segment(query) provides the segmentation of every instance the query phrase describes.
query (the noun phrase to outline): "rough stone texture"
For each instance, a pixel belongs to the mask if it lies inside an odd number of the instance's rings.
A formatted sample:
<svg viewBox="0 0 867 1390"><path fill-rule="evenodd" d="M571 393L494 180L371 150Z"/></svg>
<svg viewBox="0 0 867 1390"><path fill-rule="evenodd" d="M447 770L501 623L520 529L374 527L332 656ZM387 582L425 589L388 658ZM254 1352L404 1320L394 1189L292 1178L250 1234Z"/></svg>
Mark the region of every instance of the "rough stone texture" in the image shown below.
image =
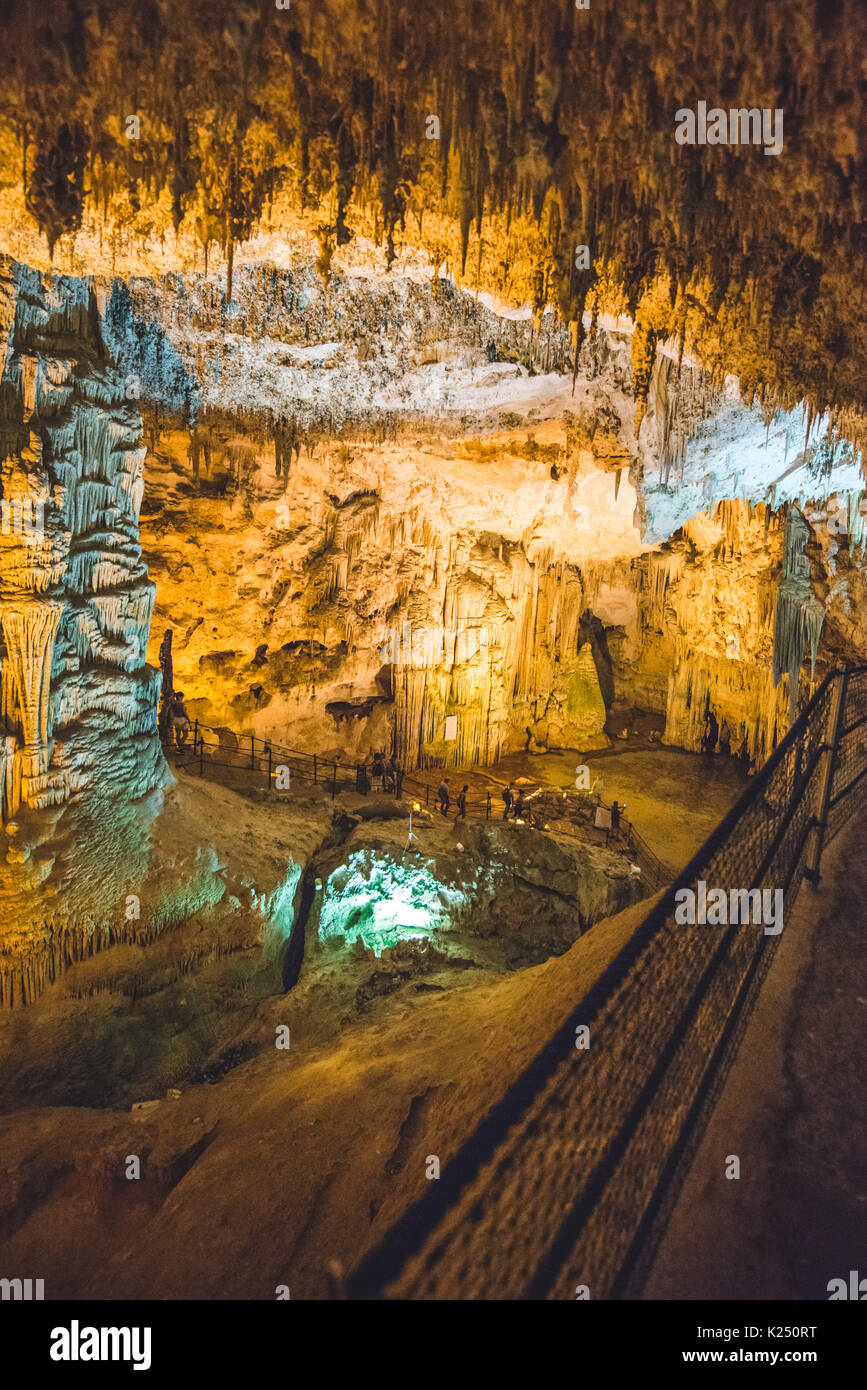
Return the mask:
<svg viewBox="0 0 867 1390"><path fill-rule="evenodd" d="M0 1047L6 1096L39 1094L43 1105L0 1115L6 1181L0 1191L4 1254L13 1267L38 1264L54 1297L183 1297L193 1287L207 1297L271 1298L285 1275L295 1297L327 1297L327 1259L338 1258L348 1271L425 1189L424 1156L435 1151L446 1162L598 977L646 911L642 904L597 926L564 954L526 971L495 977L478 970L431 973L390 993L372 996L371 1009L358 1010L358 993L372 988L370 963L329 952L288 998L274 992L273 974L263 981L259 953L245 952L241 930L220 961L202 952L201 923L192 922L183 939L191 954L183 969L167 951L159 987L135 1000L133 977L144 953L131 948L104 961L86 961L34 1010L0 1016ZM148 1151L141 1186L145 1204L132 1210L122 1182L123 1155L144 1150ZM183 1090L180 1100L133 1117L128 1106L163 1095L170 1086ZM414 1130L404 1127L415 1097L430 1092L431 1104ZM290 1025L291 1050L274 1048L275 1029ZM286 1163L291 1140L293 1184L287 1198ZM213 950L224 931L211 928Z"/></svg>
<svg viewBox="0 0 867 1390"><path fill-rule="evenodd" d="M440 945L455 936L465 949L478 938L495 939L507 946L510 963L534 963L565 950L596 922L647 896L648 890L625 850L613 850L576 838L557 838L520 823L463 822L453 825L422 812L416 816L417 844L406 852L407 822L363 823L337 848L316 859L316 873L324 886L315 898L308 923L309 935L340 936L379 952L385 942L429 935Z"/></svg>
<svg viewBox="0 0 867 1390"><path fill-rule="evenodd" d="M0 300L6 333L0 403L4 456L0 468L0 631L0 715L6 726L2 764L2 817L8 821L22 805L34 808L58 804L92 783L111 784L119 795L137 798L163 781L166 774L154 728L159 678L144 662L154 595L138 543L138 516L144 486L140 415L125 399L122 379L105 361L93 296L82 282L56 279L43 283L39 275L4 260L0 268Z"/></svg>
<svg viewBox="0 0 867 1390"><path fill-rule="evenodd" d="M165 627L173 627L176 680L206 723L238 726L295 746L353 755L391 746L408 765L488 763L532 737L544 747L599 747L597 702L578 708L578 651L589 640L605 703L667 712L666 741L690 749L727 748L761 762L788 723L791 679L773 684L773 625L782 554L776 507L798 501L810 526L811 608L814 631L824 622L818 672L851 647L867 651L867 616L860 556L864 535L858 459L844 450L830 456L820 428L808 443L802 412L782 412L771 421L742 401L734 377L721 386L663 344L655 353L638 441L630 389L630 331L618 321L590 334L580 352L573 396L558 332L536 333L528 315L499 313L442 278L432 283L411 266L388 273L333 273L328 281L304 261L292 269L250 264L239 270L229 311L213 278L172 276L97 286L111 348L143 393L149 425L142 541L159 589L152 660ZM457 715L456 738L445 738L448 716Z"/></svg>

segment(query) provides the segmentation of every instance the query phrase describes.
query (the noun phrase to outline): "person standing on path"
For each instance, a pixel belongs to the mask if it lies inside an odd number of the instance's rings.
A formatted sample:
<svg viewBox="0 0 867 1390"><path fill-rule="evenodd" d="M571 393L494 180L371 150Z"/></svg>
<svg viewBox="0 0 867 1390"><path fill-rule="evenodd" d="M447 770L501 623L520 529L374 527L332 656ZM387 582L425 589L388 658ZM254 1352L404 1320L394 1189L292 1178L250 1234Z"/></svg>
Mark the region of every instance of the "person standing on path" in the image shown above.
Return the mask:
<svg viewBox="0 0 867 1390"><path fill-rule="evenodd" d="M438 795L441 813L444 817L448 815L450 800L449 778L447 775L440 784L438 790Z"/></svg>
<svg viewBox="0 0 867 1390"><path fill-rule="evenodd" d="M186 744L187 736L191 726L182 692L176 692L172 700L170 719L175 735L177 749L183 749Z"/></svg>

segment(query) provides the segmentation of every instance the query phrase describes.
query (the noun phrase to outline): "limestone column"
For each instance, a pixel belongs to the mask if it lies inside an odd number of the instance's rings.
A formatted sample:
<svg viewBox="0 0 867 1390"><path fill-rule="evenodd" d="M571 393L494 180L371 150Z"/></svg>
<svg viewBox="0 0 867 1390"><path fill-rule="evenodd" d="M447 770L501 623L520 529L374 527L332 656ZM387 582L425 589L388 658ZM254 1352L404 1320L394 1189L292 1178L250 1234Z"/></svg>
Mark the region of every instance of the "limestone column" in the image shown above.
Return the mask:
<svg viewBox="0 0 867 1390"><path fill-rule="evenodd" d="M51 669L56 634L65 605L63 601L52 598L30 597L3 601L0 605L0 621L7 649L7 665L17 692L24 737L24 747L20 755L22 780L22 793L25 800L36 779L41 779L47 770L50 754L49 702Z"/></svg>

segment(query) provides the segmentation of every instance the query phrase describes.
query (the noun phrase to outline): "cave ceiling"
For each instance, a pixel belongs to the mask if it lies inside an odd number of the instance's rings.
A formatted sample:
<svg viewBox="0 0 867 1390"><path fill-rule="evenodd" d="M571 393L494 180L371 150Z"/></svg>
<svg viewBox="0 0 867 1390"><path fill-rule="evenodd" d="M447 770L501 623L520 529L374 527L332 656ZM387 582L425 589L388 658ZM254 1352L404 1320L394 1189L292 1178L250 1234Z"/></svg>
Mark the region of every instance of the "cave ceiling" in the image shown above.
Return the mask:
<svg viewBox="0 0 867 1390"><path fill-rule="evenodd" d="M576 5L515 0L507 6L458 0L422 5L386 0L293 0L289 7L235 0L30 0L5 6L0 129L0 247L23 260L64 269L77 240L89 231L118 272L147 263L147 248L159 243L181 269L226 266L229 300L235 251L265 227L272 236L313 235L326 282L335 256L362 236L386 248L389 260L411 245L459 280L540 312L549 303L578 340L584 336L584 315L628 314L634 319L633 384L641 412L657 342L674 338L721 380L730 371L770 411L804 401L814 417L827 412L846 438L864 440L865 67L867 8L856 0L775 0L746 8L716 0ZM683 145L675 139L676 111L711 106L781 111L783 148L776 156L760 145Z"/></svg>

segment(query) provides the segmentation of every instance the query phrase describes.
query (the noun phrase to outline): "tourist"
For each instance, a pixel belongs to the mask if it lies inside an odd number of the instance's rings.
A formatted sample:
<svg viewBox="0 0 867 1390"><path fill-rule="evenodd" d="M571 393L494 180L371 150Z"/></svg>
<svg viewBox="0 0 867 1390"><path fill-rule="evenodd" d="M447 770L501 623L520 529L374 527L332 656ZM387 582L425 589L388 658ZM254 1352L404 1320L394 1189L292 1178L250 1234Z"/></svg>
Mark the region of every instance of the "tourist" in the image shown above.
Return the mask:
<svg viewBox="0 0 867 1390"><path fill-rule="evenodd" d="M438 795L441 813L444 817L448 815L450 800L449 777L445 776L438 789Z"/></svg>
<svg viewBox="0 0 867 1390"><path fill-rule="evenodd" d="M380 751L374 754L371 770L371 788L374 793L381 793L383 790L384 776L384 767L383 758Z"/></svg>
<svg viewBox="0 0 867 1390"><path fill-rule="evenodd" d="M504 806L503 821L508 820L514 799L513 784L511 781L502 793L502 797L505 804Z"/></svg>
<svg viewBox="0 0 867 1390"><path fill-rule="evenodd" d="M468 785L464 785L458 795L456 799L458 810L458 815L455 819L466 819L466 803L467 799Z"/></svg>
<svg viewBox="0 0 867 1390"><path fill-rule="evenodd" d="M179 749L183 749L186 743L187 735L191 726L184 701L184 694L176 691L171 706L170 721L175 733L176 744Z"/></svg>

